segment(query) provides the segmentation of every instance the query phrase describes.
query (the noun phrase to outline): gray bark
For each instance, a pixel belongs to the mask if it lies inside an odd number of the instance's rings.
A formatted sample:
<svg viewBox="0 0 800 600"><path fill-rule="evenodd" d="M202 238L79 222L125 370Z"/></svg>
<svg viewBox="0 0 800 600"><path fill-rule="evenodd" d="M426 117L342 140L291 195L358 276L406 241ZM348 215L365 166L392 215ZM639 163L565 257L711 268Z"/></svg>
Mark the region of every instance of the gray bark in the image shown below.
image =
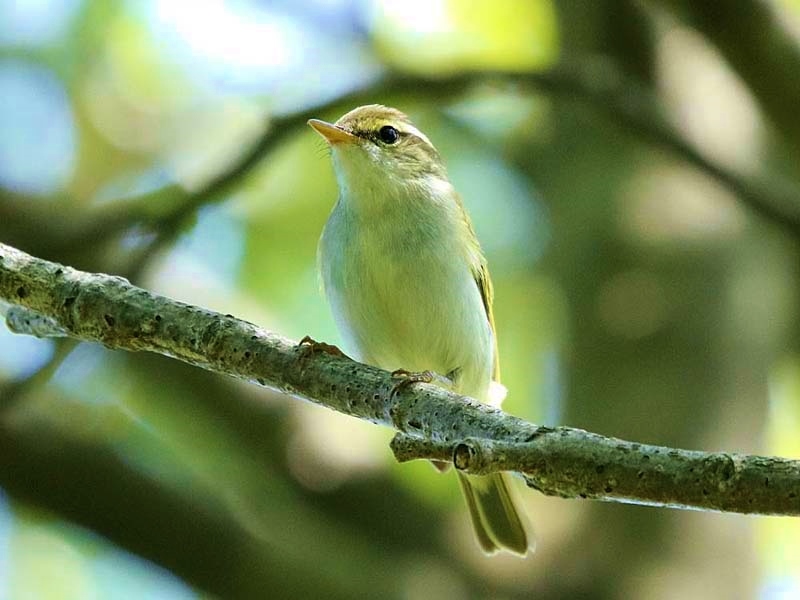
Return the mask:
<svg viewBox="0 0 800 600"><path fill-rule="evenodd" d="M97 342L114 349L157 352L214 372L267 386L398 431L392 446L399 460L420 459L448 460L466 472L482 474L498 471L521 472L529 486L549 495L674 507L756 514L800 515L800 462L781 458L691 451L629 442L567 427L552 428L537 426L470 399L427 384L402 387L395 395L395 382L390 373L296 343L237 318L175 301L133 286L124 278L83 272L34 257L0 243L0 299L30 311L27 319L15 308L9 324L16 332L37 335L67 335L79 340Z"/></svg>

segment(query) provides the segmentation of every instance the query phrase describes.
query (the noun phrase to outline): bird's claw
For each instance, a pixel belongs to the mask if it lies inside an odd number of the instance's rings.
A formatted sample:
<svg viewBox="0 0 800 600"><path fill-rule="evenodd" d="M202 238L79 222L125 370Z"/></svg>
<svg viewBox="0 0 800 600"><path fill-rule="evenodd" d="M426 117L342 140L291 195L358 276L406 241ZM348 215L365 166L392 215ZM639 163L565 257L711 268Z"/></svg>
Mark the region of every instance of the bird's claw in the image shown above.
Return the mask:
<svg viewBox="0 0 800 600"><path fill-rule="evenodd" d="M350 358L335 345L317 341L307 335L297 344L302 359L317 353L324 353L333 356L346 358Z"/></svg>
<svg viewBox="0 0 800 600"><path fill-rule="evenodd" d="M437 375L431 371L411 372L404 369L397 369L391 373L392 379L396 381L390 393L390 398L394 398L397 394L406 388L416 383L432 383L437 379Z"/></svg>

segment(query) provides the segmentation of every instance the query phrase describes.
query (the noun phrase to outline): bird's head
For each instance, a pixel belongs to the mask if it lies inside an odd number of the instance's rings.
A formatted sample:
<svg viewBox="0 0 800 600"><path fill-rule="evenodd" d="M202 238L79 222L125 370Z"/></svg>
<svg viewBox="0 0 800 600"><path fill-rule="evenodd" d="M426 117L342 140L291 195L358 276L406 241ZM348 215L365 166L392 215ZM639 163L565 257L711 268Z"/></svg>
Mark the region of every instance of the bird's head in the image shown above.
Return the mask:
<svg viewBox="0 0 800 600"><path fill-rule="evenodd" d="M309 125L326 140L330 146L339 186L343 193L364 191L370 194L413 188L437 180L447 180L445 168L438 152L427 137L413 125L405 114L394 108L373 104L359 107L347 113L334 123L330 123L316 119L309 120Z"/></svg>

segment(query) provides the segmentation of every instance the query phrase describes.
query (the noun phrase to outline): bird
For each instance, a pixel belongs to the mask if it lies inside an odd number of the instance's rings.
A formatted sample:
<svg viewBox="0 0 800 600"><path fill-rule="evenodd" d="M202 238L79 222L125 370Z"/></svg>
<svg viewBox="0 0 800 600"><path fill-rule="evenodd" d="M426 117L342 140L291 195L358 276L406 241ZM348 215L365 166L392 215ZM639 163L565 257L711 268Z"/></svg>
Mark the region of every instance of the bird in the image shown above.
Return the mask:
<svg viewBox="0 0 800 600"><path fill-rule="evenodd" d="M430 380L476 400L499 405L499 362L492 306L493 290L487 263L466 210L447 173L442 157L426 135L400 110L375 103L351 109L334 123L312 118L307 123L327 141L340 194L322 231L318 247L318 261L323 289L347 351L357 360L407 377L409 382ZM509 474L471 475L458 471L458 476L478 545L488 555L501 551L524 556L534 548L527 519L515 496Z"/></svg>

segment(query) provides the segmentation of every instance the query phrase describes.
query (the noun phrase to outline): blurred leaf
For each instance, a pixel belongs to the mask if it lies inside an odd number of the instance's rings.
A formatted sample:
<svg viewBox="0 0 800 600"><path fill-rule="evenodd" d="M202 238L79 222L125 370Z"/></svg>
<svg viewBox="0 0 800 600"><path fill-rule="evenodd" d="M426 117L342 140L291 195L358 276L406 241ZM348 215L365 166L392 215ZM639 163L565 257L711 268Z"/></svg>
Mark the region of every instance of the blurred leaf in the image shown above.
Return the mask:
<svg viewBox="0 0 800 600"><path fill-rule="evenodd" d="M767 451L778 456L800 458L800 438L797 434L800 429L800 356L786 356L773 367L770 384L770 420L767 435Z"/></svg>
<svg viewBox="0 0 800 600"><path fill-rule="evenodd" d="M11 579L9 583L10 597L15 599L32 600L57 600L90 599L97 598L97 590L92 580L90 563L87 557L66 538L37 520L18 519L11 542L12 560Z"/></svg>
<svg viewBox="0 0 800 600"><path fill-rule="evenodd" d="M459 0L436 0L432 2L413 1L401 2L384 1L377 4L373 22L373 32L377 48L388 63L403 70L430 73L446 73L461 70L541 70L553 64L558 56L558 35L555 8L550 0L501 0L474 2Z"/></svg>
<svg viewBox="0 0 800 600"><path fill-rule="evenodd" d="M240 285L271 310L278 321L262 323L297 339L311 333L315 338L337 341L338 337L320 288L316 265L316 249L324 224L337 196L332 168L323 144L312 131L302 130L295 138L273 153L262 171L251 180L236 204L248 216L246 227L246 251L240 274Z"/></svg>
<svg viewBox="0 0 800 600"><path fill-rule="evenodd" d="M560 352L567 339L567 333L564 328L567 309L565 294L553 280L543 277L527 277L515 272L495 281L495 311L501 367L502 380L509 390L503 405L504 409L523 418L550 425L558 422L562 407L563 396L559 358Z"/></svg>
<svg viewBox="0 0 800 600"><path fill-rule="evenodd" d="M795 355L784 357L773 367L770 380L770 416L766 437L766 453L800 459L800 439L797 434L800 429L800 356ZM774 585L786 586L790 592L783 597L792 597L800 588L800 582L797 577L797 567L800 563L800 546L797 542L800 537L800 522L796 519L770 517L759 521L757 529L757 540L763 566Z"/></svg>

